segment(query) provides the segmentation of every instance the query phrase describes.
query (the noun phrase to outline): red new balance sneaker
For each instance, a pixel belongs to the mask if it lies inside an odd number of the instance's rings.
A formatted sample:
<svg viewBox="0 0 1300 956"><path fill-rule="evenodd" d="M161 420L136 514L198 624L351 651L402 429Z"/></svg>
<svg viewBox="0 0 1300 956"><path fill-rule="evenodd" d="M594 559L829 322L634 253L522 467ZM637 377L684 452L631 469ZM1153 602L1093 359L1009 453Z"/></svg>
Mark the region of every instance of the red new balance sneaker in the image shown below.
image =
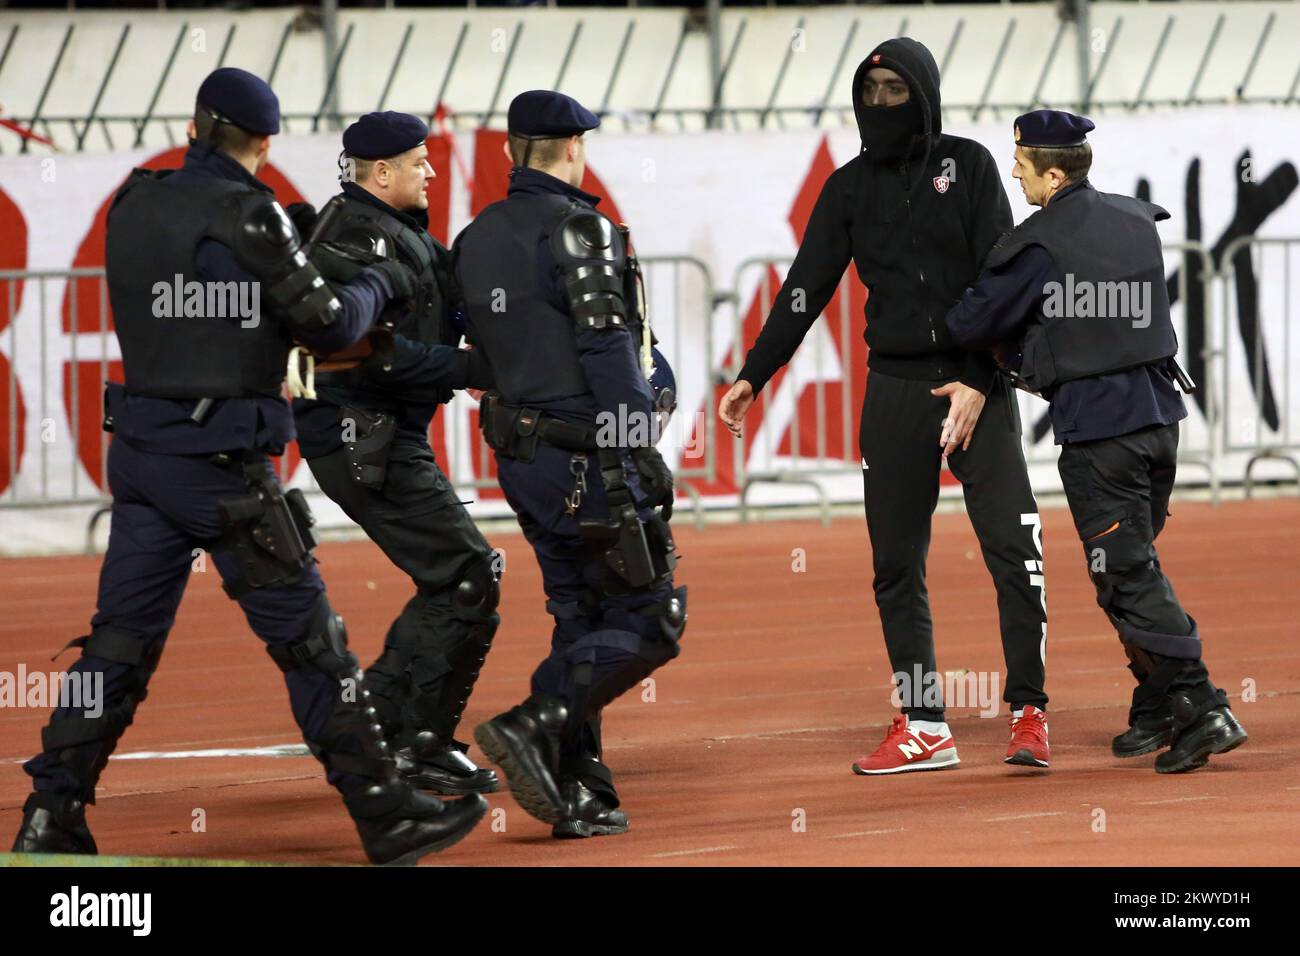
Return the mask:
<svg viewBox="0 0 1300 956"><path fill-rule="evenodd" d="M1045 713L1034 706L1024 706L1020 717L1012 717L1010 723L1012 732L1011 740L1004 759L1005 763L1024 766L1044 768L1049 767L1050 753L1048 738L1048 726Z"/></svg>
<svg viewBox="0 0 1300 956"><path fill-rule="evenodd" d="M956 766L960 762L952 735L944 723L942 733L934 734L909 726L905 714L894 718L883 742L873 753L856 761L852 766L853 773L861 775L889 774L917 770L928 770Z"/></svg>

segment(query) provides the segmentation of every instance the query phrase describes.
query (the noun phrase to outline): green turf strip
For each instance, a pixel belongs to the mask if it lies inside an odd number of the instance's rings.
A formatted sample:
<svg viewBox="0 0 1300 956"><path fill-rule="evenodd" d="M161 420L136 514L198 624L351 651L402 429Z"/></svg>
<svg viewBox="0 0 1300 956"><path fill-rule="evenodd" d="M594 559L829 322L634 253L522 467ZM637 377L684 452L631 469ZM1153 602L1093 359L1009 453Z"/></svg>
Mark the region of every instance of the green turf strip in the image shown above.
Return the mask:
<svg viewBox="0 0 1300 956"><path fill-rule="evenodd" d="M278 863L237 860L182 858L80 855L68 854L35 854L9 853L0 855L0 867L37 867L41 866L60 867L265 867L291 865Z"/></svg>

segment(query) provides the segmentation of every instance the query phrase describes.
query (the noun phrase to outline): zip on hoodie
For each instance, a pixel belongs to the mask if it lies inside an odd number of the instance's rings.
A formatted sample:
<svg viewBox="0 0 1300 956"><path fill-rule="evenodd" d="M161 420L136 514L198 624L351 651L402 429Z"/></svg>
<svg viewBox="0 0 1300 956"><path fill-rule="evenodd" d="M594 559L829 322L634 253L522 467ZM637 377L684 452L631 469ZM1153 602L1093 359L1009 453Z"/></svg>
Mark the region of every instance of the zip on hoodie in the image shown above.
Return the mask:
<svg viewBox="0 0 1300 956"><path fill-rule="evenodd" d="M911 182L908 167L908 163L905 161L898 167L904 179L905 203L907 211L909 228L911 235L914 253L917 251L917 238L912 218L912 213L910 201L910 188ZM927 305L927 319L931 336L932 344L937 344L937 337L932 315ZM923 268L920 264L922 259L917 254L918 270L919 278L923 289L927 286Z"/></svg>

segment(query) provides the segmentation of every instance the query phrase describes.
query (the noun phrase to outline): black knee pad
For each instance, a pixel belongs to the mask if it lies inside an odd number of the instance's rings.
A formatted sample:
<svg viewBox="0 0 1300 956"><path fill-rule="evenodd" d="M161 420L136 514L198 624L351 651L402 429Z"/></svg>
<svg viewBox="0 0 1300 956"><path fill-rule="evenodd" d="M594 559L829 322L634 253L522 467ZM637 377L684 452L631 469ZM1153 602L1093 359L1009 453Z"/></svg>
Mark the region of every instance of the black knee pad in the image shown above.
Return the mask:
<svg viewBox="0 0 1300 956"><path fill-rule="evenodd" d="M305 637L297 641L280 644L267 645L267 651L282 671L314 669L338 679L355 677L359 672L359 662L347 647L347 633L342 617L332 611L326 596L322 592L314 608Z"/></svg>
<svg viewBox="0 0 1300 956"><path fill-rule="evenodd" d="M496 610L500 596L498 575L494 567L494 554L477 556L464 568L461 578L456 587L453 604L455 614L461 620L470 623L487 623L497 621Z"/></svg>
<svg viewBox="0 0 1300 956"><path fill-rule="evenodd" d="M674 646L673 657L679 652L677 645L684 631L687 620L687 587L681 586L672 591L668 597L642 612L652 617L658 622L664 638Z"/></svg>
<svg viewBox="0 0 1300 956"><path fill-rule="evenodd" d="M358 662L347 646L347 634L342 618L332 611L326 595L322 592L309 620L306 636L298 641L268 646L266 650L283 672L314 672L322 674L338 683L338 692L330 694L332 709L314 733L303 732L310 751L330 770L353 774L376 781L389 782L396 779L396 771Z"/></svg>

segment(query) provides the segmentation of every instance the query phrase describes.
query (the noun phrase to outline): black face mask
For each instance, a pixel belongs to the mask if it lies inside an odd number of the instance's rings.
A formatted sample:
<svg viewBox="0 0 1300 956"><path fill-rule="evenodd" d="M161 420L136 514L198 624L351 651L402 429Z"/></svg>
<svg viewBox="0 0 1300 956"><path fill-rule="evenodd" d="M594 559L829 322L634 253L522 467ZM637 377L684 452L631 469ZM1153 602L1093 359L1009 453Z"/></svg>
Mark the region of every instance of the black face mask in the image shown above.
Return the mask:
<svg viewBox="0 0 1300 956"><path fill-rule="evenodd" d="M863 144L867 148L870 158L876 161L902 160L911 153L915 140L922 132L922 113L919 101L913 97L905 103L894 106L867 106L863 112Z"/></svg>

